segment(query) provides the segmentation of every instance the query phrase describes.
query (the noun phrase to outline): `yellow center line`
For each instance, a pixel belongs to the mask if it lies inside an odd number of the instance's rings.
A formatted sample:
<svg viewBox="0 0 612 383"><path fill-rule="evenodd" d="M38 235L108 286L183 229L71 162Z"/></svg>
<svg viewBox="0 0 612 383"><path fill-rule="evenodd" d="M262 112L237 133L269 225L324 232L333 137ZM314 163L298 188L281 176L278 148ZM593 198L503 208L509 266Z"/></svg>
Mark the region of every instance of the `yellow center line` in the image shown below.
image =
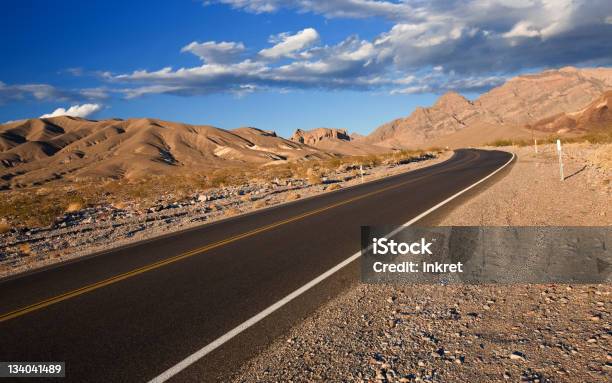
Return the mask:
<svg viewBox="0 0 612 383"><path fill-rule="evenodd" d="M446 169L441 172L433 173L419 177L391 186L377 190L317 209L243 233L237 235L163 260L120 274L50 298L38 302L22 308L0 315L0 323L22 316L29 313L52 305L115 283L146 272L151 271L176 262L193 256L257 234L316 214L381 193L404 186L408 184L456 168L462 164L457 164L456 166Z"/></svg>

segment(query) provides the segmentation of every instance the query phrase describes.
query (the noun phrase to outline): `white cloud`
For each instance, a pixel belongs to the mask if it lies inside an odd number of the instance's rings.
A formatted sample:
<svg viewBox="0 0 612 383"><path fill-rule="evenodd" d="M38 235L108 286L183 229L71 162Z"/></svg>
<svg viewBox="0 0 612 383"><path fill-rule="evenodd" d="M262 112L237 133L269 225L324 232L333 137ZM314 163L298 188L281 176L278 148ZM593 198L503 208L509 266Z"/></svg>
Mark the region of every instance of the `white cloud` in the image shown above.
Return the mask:
<svg viewBox="0 0 612 383"><path fill-rule="evenodd" d="M28 99L72 103L97 102L117 92L130 99L150 94L172 94L187 96L225 92L240 95L271 89L281 92L305 88L374 90L397 93L440 92L450 89L475 91L497 85L508 75L528 69L569 65L612 65L612 2L608 0L351 0L204 0L205 4L224 3L234 8L254 13L268 13L286 9L299 13L313 13L328 18L384 18L390 25L387 30L367 40L355 35L346 36L341 42L329 45L315 28L306 28L295 33L281 33L271 37L269 46L246 47L241 41L194 41L182 47L181 52L190 52L202 61L196 65L176 68L169 61L167 67L151 68L123 73L97 72L99 80L106 82L107 86L84 89L63 89L47 84L24 84L8 85L0 82L0 102Z"/></svg>
<svg viewBox="0 0 612 383"><path fill-rule="evenodd" d="M181 52L191 52L207 63L226 63L234 61L244 52L245 48L244 44L240 42L239 43L233 42L219 42L211 41L200 43L194 41L181 49Z"/></svg>
<svg viewBox="0 0 612 383"><path fill-rule="evenodd" d="M10 101L23 100L23 99L32 98L38 101L64 101L93 100L103 99L108 97L108 90L104 88L65 89L60 88L47 84L20 84L10 85L0 81L0 104Z"/></svg>
<svg viewBox="0 0 612 383"><path fill-rule="evenodd" d="M530 22L526 21L520 21L515 24L513 28L509 31L503 34L503 37L507 38L526 37L539 37L542 33L538 30L534 29L534 26Z"/></svg>
<svg viewBox="0 0 612 383"><path fill-rule="evenodd" d="M61 107L56 109L51 113L47 114L43 114L40 118L47 118L61 116L68 116L85 118L100 110L101 110L102 106L98 104L84 104L80 105L75 105L71 106L67 109Z"/></svg>
<svg viewBox="0 0 612 383"><path fill-rule="evenodd" d="M276 43L273 47L264 49L259 52L260 55L269 59L277 59L283 57L291 57L292 54L308 47L319 40L319 34L314 28L307 28L292 35L288 33L282 33L271 38L270 41Z"/></svg>
<svg viewBox="0 0 612 383"><path fill-rule="evenodd" d="M612 28L606 15L612 15L612 3L608 0L437 0L430 1L334 0L321 1L307 0L220 0L234 8L256 13L273 12L286 8L294 11L315 13L330 18L354 18L381 17L393 22L388 30L368 40L355 36L349 36L339 43L329 46L314 28L307 28L294 34L284 33L273 36L270 41L273 45L256 52L238 42L193 42L183 48L182 52L191 52L202 59L202 65L174 69L170 66L156 70L141 70L120 74L108 74L104 77L110 82L126 84L122 91L127 97L164 93L189 95L225 92L240 94L267 89L285 90L299 88L381 90L399 93L481 90L497 85L508 75L528 69L569 65L604 65L612 63Z"/></svg>
<svg viewBox="0 0 612 383"><path fill-rule="evenodd" d="M275 12L282 8L296 9L300 11L321 14L327 17L346 18L364 18L376 16L386 17L391 19L395 19L409 16L414 12L413 7L406 2L400 2L373 0L327 0L323 1L307 0L224 0L210 1L206 0L204 4L215 3L220 3L229 5L237 9L243 9L250 12L257 13L270 13Z"/></svg>

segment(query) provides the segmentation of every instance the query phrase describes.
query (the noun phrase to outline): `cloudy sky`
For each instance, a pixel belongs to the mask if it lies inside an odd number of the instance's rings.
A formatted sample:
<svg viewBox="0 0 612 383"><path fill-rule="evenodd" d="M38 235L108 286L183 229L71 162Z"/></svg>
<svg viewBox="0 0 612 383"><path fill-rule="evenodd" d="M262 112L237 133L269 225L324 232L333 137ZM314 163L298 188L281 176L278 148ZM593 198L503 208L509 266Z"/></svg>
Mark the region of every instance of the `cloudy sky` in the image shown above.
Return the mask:
<svg viewBox="0 0 612 383"><path fill-rule="evenodd" d="M417 105L430 105L438 95L452 89L472 98L516 74L566 66L612 66L612 0L459 0L437 1L411 0L244 0L52 1L6 0L0 3L4 30L0 37L0 121L67 114L96 119L115 117L151 117L230 128L251 125L289 135L295 128L339 127L364 133L391 119L409 114Z"/></svg>

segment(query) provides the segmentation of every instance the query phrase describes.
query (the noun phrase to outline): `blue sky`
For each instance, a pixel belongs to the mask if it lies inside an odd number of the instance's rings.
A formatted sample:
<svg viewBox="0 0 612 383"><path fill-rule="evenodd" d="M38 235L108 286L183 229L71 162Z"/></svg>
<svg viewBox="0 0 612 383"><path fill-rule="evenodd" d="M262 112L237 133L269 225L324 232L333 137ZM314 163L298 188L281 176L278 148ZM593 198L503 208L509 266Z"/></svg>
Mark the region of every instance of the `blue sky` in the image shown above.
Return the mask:
<svg viewBox="0 0 612 383"><path fill-rule="evenodd" d="M586 66L609 66L612 59L612 2L595 0L465 0L435 1L315 0L125 1L4 1L0 5L5 33L0 34L0 121L66 113L94 119L111 118L149 117L229 128L249 126L275 130L286 137L296 128L337 127L365 133L394 118L408 115L416 106L432 104L438 95L452 89L472 98L516 74L567 65Z"/></svg>

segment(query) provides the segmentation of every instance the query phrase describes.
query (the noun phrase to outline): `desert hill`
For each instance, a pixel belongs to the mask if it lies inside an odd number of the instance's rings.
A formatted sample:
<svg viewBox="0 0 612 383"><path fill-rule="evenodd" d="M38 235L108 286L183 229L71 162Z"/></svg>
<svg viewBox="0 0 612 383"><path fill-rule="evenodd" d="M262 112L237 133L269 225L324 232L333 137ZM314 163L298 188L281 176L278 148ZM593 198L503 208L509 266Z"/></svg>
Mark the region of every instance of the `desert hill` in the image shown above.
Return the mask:
<svg viewBox="0 0 612 383"><path fill-rule="evenodd" d="M437 145L443 145L452 147L483 144L499 138L524 138L532 135L526 125L564 113L569 113L585 108L605 91L612 89L612 68L582 69L567 67L557 70L551 70L536 74L518 76L482 95L478 99L471 101L454 92L450 92L442 96L432 107L416 109L410 116L392 121L379 127L365 139L367 142L388 147L419 147Z"/></svg>
<svg viewBox="0 0 612 383"><path fill-rule="evenodd" d="M349 135L345 129L322 128L318 128L306 131L298 128L290 138L291 141L305 144L327 152L345 155L364 155L385 153L390 151L390 149L366 142L359 138L353 134Z"/></svg>
<svg viewBox="0 0 612 383"><path fill-rule="evenodd" d="M528 127L538 131L561 134L566 133L583 133L595 129L608 128L612 128L612 91L607 91L600 97L583 109L572 113L560 113L529 125Z"/></svg>
<svg viewBox="0 0 612 383"><path fill-rule="evenodd" d="M197 171L244 164L261 164L317 158L329 158L333 156L323 151L303 144L277 137L275 133L252 128L241 128L231 131L221 129L211 126L199 126L152 119L105 120L95 121L63 116L50 118L31 119L0 125L0 187L39 184L55 179L64 178L73 180L107 178L135 178L152 174L172 174Z"/></svg>

